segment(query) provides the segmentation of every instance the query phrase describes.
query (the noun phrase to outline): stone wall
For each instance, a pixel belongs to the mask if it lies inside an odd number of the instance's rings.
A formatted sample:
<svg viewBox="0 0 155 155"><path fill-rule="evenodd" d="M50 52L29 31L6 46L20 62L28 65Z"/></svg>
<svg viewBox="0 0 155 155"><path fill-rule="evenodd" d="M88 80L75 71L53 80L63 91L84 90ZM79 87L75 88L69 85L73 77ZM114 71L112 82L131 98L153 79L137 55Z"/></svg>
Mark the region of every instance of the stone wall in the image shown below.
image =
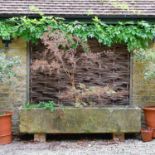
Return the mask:
<svg viewBox="0 0 155 155"><path fill-rule="evenodd" d="M131 104L137 105L142 108L142 107L151 105L155 105L155 79L149 80L144 79L144 73L145 63L143 62L138 62L133 59L132 58L131 65L131 91L130 98ZM151 48L155 50L155 42L151 47Z"/></svg>
<svg viewBox="0 0 155 155"><path fill-rule="evenodd" d="M155 81L154 79L148 80L144 79L144 70L146 63L142 62L135 61L135 59L133 58L131 58L131 67L130 72L131 70L130 76L131 74L130 86L131 84L130 93L130 103L141 108L143 108L145 106L150 106L155 105ZM141 109L142 116L141 120L143 128L144 127L146 126L145 122L144 115L143 111ZM155 50L155 42L151 47L151 49Z"/></svg>
<svg viewBox="0 0 155 155"><path fill-rule="evenodd" d="M5 51L8 55L13 56L19 56L21 60L21 64L16 69L17 75L17 79L12 79L12 84L10 85L5 84L1 85L0 86L0 110L9 110L13 111L13 130L14 134L17 134L19 130L18 129L19 122L18 111L21 106L25 103L28 97L27 91L28 83L27 76L28 70L27 66L28 62L27 55L27 46L26 42L21 39L16 39L18 40L13 40L9 45L9 49L5 49L1 41L0 44L0 51Z"/></svg>
<svg viewBox="0 0 155 155"><path fill-rule="evenodd" d="M22 62L20 66L17 69L17 75L18 75L17 79L14 79L11 87L6 85L1 84L0 87L0 110L11 110L14 112L13 119L13 128L14 134L20 133L19 132L18 133L19 129L18 127L19 123L18 111L21 106L27 101L29 93L28 89L29 85L28 71L29 67L28 62L28 53L27 46L26 42L20 39L16 39L18 40L13 40L8 49L4 49L4 45L0 42L0 51L2 50L6 50L7 54L10 55L14 56L16 55L20 56ZM137 62L132 59L131 62L131 78L130 83L131 87L130 92L130 100L131 104L137 105L141 107L148 105L155 105L155 80L152 80L148 81L144 80L143 71L144 73L144 63L140 62ZM151 48L155 49L155 43Z"/></svg>

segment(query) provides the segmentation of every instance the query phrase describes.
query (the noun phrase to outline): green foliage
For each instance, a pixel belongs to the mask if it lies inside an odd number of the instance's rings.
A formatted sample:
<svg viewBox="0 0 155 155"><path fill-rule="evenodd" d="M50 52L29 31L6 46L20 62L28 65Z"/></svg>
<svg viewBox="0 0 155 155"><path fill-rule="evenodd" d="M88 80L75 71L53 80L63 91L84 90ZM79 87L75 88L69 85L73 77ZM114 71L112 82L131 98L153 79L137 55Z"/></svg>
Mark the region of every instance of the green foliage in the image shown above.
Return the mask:
<svg viewBox="0 0 155 155"><path fill-rule="evenodd" d="M14 26L6 20L4 23L4 21L0 21L0 35L2 38L2 39L6 40L10 40L13 35L14 35L14 31L16 31L14 28Z"/></svg>
<svg viewBox="0 0 155 155"><path fill-rule="evenodd" d="M92 36L96 38L100 42L104 44L104 45L111 46L116 43L126 44L128 48L129 51L132 51L138 49L144 49L148 47L150 42L152 41L155 33L155 29L154 25L151 25L144 21L136 23L132 22L128 22L124 23L120 22L116 25L107 25L97 18L94 18L93 22L94 20L95 29L93 25L92 28L91 32L93 32Z"/></svg>
<svg viewBox="0 0 155 155"><path fill-rule="evenodd" d="M49 102L42 101L44 102L39 102L38 104L28 103L24 105L24 108L28 110L33 109L44 109L52 111L52 112L55 111L56 104L52 101L47 101Z"/></svg>
<svg viewBox="0 0 155 155"><path fill-rule="evenodd" d="M155 34L155 26L144 21L138 22L120 22L114 25L108 25L96 17L89 24L80 22L79 21L71 22L66 22L63 18L51 17L44 16L40 13L40 18L32 19L31 19L27 17L15 17L8 19L4 19L0 21L0 36L1 38L6 40L12 38L21 37L25 39L26 41L30 41L35 42L43 36L43 33L50 29L51 33L57 30L61 31L66 37L67 38L71 38L70 36L79 38L78 42L74 43L73 48L76 48L80 43L87 42L88 38L95 38L101 43L108 46L112 46L113 44L118 43L126 44L128 48L129 51L131 51L139 49L144 49L148 47L150 42L152 41Z"/></svg>
<svg viewBox="0 0 155 155"><path fill-rule="evenodd" d="M11 78L16 76L16 74L14 70L14 67L20 64L20 61L18 57L10 57L5 55L7 54L3 53L0 53L0 82L8 82L9 78L10 80Z"/></svg>
<svg viewBox="0 0 155 155"><path fill-rule="evenodd" d="M0 116L4 115L6 113L4 112L0 112Z"/></svg>

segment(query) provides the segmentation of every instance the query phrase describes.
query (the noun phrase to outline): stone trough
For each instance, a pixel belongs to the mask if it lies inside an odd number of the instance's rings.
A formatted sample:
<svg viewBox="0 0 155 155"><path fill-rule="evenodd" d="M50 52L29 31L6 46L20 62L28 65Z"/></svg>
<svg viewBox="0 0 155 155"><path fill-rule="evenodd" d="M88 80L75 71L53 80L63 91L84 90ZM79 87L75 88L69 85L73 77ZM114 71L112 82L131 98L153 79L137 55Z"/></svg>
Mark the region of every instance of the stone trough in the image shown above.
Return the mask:
<svg viewBox="0 0 155 155"><path fill-rule="evenodd" d="M140 131L141 127L141 111L140 109L136 107L124 106L120 107L118 106L113 106L115 107L92 108L70 108L56 109L53 113L49 110L37 109L30 109L32 110L22 109L20 112L20 132L23 133L33 133L36 141L41 141L45 140L46 133L47 134L65 134L72 133L70 134L85 133L112 133L116 135L121 135L121 136L125 133L136 133Z"/></svg>

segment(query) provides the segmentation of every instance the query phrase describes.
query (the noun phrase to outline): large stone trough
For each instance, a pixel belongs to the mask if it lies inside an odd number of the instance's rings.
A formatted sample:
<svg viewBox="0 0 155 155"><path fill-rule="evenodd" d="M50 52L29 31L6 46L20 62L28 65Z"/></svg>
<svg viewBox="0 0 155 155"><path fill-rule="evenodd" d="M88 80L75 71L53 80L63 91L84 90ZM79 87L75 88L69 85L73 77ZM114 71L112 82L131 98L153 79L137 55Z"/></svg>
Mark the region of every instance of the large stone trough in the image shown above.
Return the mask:
<svg viewBox="0 0 155 155"><path fill-rule="evenodd" d="M141 110L138 108L125 106L123 107L115 106L115 107L93 108L65 108L61 110L57 109L53 112L52 112L48 110L37 109L33 109L29 110L23 109L20 112L20 132L23 133L46 134L47 133L56 134L61 133L59 134L70 133L75 133L73 134L80 133L135 133L140 131L141 127Z"/></svg>

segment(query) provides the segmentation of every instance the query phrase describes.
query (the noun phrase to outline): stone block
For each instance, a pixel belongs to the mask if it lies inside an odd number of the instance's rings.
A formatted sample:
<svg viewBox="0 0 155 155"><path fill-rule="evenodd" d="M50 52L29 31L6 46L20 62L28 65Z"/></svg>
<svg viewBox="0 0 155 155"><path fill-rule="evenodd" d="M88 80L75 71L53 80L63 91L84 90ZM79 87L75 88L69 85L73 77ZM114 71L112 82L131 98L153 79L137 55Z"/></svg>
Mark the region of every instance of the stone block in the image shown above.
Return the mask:
<svg viewBox="0 0 155 155"><path fill-rule="evenodd" d="M38 133L40 134L34 134L34 141L37 142L42 142L42 143L46 142L46 134Z"/></svg>
<svg viewBox="0 0 155 155"><path fill-rule="evenodd" d="M24 109L20 110L20 132L23 133L78 133L130 133L139 132L141 128L141 110L138 108L127 107L125 106L123 107L115 107L93 108L67 108L61 109L63 110L58 109L53 112L52 112L48 110L34 109L28 110Z"/></svg>

